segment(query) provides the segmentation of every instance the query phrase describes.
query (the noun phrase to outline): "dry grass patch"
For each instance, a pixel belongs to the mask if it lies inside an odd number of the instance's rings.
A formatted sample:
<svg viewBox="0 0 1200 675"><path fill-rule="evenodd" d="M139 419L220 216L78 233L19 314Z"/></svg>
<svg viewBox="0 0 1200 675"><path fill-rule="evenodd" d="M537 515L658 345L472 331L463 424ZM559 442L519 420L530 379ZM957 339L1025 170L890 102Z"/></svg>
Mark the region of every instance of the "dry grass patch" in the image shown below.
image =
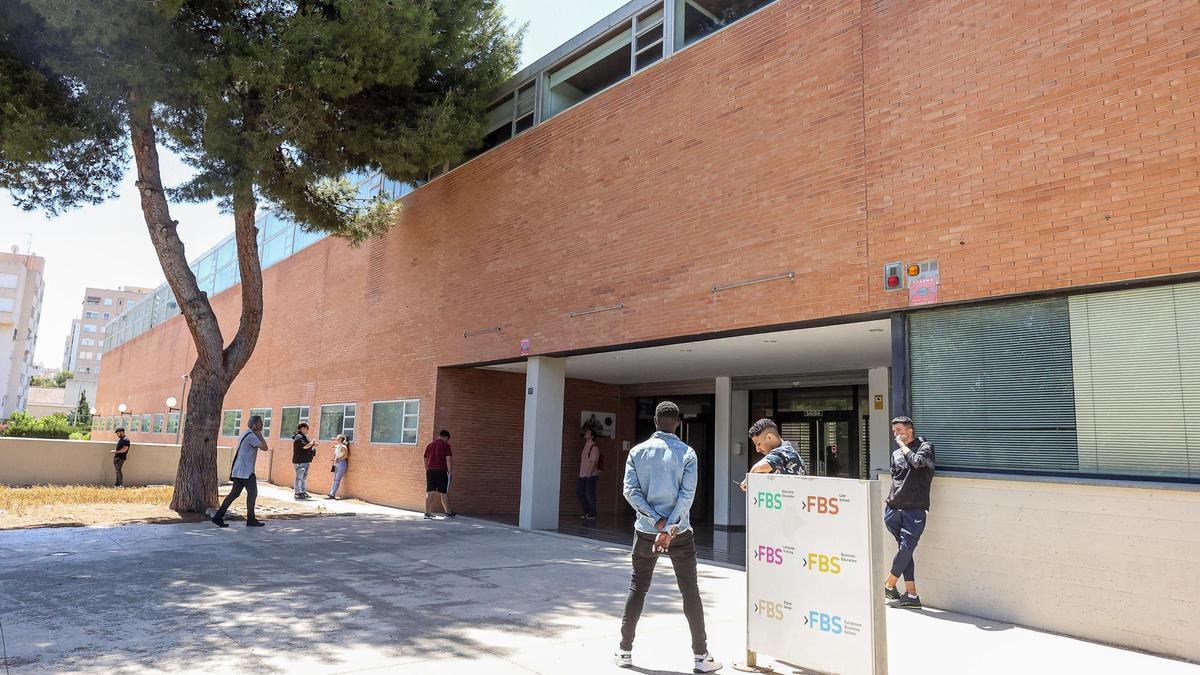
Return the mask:
<svg viewBox="0 0 1200 675"><path fill-rule="evenodd" d="M35 510L53 506L92 504L154 504L169 505L173 492L173 486L161 486L118 488L95 486L46 486L16 487L0 486L0 510L8 514L27 515Z"/></svg>
<svg viewBox="0 0 1200 675"><path fill-rule="evenodd" d="M182 516L168 508L173 494L173 486L156 486L119 488L104 486L48 486L12 487L0 485L0 530L45 527L108 525L131 523L165 523L196 522L204 518L194 514ZM301 513L292 503L259 496L258 507L267 518L283 515L293 517ZM244 500L238 500L232 509L240 514L244 505ZM223 496L229 490L226 485L221 491Z"/></svg>

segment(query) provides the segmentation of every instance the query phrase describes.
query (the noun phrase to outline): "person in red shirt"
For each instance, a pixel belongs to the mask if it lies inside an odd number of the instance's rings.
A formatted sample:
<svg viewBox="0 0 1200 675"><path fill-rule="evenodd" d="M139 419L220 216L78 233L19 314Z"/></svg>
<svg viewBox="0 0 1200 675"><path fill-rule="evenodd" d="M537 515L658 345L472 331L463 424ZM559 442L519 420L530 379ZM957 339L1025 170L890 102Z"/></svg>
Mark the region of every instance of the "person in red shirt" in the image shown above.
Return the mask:
<svg viewBox="0 0 1200 675"><path fill-rule="evenodd" d="M433 519L432 511L440 494L440 499L447 518L454 518L458 514L451 509L448 493L451 478L452 460L452 450L449 441L450 435L448 431L443 429L439 433L437 438L427 446L424 455L426 469L427 487L425 519Z"/></svg>

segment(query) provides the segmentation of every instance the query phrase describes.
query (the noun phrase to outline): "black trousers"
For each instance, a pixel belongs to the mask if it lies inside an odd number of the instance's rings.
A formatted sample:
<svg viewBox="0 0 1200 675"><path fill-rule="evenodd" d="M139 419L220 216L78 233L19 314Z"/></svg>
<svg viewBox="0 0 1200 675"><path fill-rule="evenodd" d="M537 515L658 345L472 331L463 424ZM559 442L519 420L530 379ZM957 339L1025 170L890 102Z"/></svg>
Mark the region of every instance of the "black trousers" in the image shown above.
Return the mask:
<svg viewBox="0 0 1200 675"><path fill-rule="evenodd" d="M584 515L595 517L597 514L597 500L596 495L598 476L584 477L577 478L576 492Z"/></svg>
<svg viewBox="0 0 1200 675"><path fill-rule="evenodd" d="M667 553L672 562L678 586L683 599L683 609L690 628L693 654L700 655L707 653L707 641L702 602L698 586L697 559L693 532L688 531L674 538ZM637 625L643 610L645 598L649 589L659 554L653 551L654 536L638 532L635 538L632 553L632 564L633 570L622 622L620 648L627 651L632 649Z"/></svg>
<svg viewBox="0 0 1200 675"><path fill-rule="evenodd" d="M119 487L123 485L123 466L128 456L124 454L116 454L113 461L116 475L115 486Z"/></svg>
<svg viewBox="0 0 1200 675"><path fill-rule="evenodd" d="M244 489L247 494L246 500L247 506L247 522L255 520L254 511L257 493L256 475L252 473L247 479L231 478L232 488L214 517L219 520L223 519L229 507Z"/></svg>

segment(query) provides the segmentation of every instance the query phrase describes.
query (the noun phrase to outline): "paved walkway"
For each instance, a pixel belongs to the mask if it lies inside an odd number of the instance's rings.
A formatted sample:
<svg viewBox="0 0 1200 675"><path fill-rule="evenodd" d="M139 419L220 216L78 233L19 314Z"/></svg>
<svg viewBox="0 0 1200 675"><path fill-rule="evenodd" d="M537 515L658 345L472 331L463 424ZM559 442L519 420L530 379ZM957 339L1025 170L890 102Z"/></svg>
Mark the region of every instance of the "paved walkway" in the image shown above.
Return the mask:
<svg viewBox="0 0 1200 675"><path fill-rule="evenodd" d="M224 531L207 524L42 529L0 533L0 625L9 673L76 672L269 672L326 673L368 672L580 675L621 672L606 661L613 649L629 572L626 552L604 544L564 536L530 533L472 519L426 521L416 514L351 501L318 505L356 516L276 520L256 531L236 523ZM1197 666L954 614L889 611L892 674L1141 673L1200 675ZM687 632L668 564L662 564L647 606L634 657L640 673L690 672ZM744 655L743 573L705 564L700 572L713 653L728 663Z"/></svg>

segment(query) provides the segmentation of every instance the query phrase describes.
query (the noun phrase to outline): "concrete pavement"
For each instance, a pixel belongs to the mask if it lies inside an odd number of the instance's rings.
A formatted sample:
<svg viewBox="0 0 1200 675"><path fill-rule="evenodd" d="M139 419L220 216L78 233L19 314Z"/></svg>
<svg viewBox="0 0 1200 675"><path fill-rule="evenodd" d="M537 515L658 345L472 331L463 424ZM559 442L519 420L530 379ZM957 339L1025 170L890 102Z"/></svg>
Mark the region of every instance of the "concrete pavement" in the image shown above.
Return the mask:
<svg viewBox="0 0 1200 675"><path fill-rule="evenodd" d="M212 672L580 674L621 672L607 662L614 647L629 571L626 550L566 536L531 533L472 519L425 521L417 514L352 502L309 505L355 516L277 520L258 530L235 524L223 531L205 523L0 532L0 625L9 672ZM888 611L891 673L1149 673L1200 675L1199 666L954 614ZM662 563L647 605L634 653L641 673L690 672L688 635L668 562ZM712 652L728 663L744 656L743 572L703 564L701 576Z"/></svg>

